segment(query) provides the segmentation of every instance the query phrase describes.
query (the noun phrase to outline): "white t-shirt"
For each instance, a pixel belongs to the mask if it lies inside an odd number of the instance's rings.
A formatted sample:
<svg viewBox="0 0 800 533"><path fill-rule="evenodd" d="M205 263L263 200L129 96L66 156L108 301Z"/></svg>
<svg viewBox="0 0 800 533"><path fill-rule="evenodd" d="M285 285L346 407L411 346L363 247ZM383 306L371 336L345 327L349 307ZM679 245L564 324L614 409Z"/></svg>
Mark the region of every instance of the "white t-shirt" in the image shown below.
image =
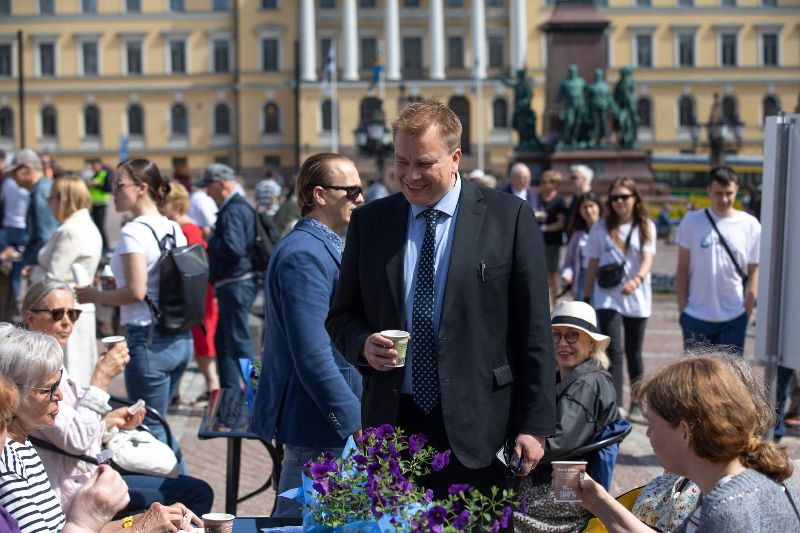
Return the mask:
<svg viewBox="0 0 800 533"><path fill-rule="evenodd" d="M726 322L741 316L744 311L744 293L742 280L729 256L703 210L686 213L678 229L676 241L682 247L690 251L688 303L685 312L693 318L709 322ZM737 211L730 217L719 218L709 209L711 215L743 272L747 273L748 264L759 264L759 254L761 227L757 219L748 213Z"/></svg>
<svg viewBox="0 0 800 533"><path fill-rule="evenodd" d="M203 190L200 190L190 193L190 206L187 214L191 218L202 228L213 227L216 223L218 209L214 200Z"/></svg>
<svg viewBox="0 0 800 533"><path fill-rule="evenodd" d="M652 300L651 283L651 276L649 272L643 282L633 294L627 295L622 295L622 288L626 280L633 278L638 273L641 263L643 250L655 255L656 251L656 228L652 220L648 220L651 238L649 242L642 247L640 243L640 234L638 225L630 238L630 246L626 256L623 251L612 239L606 229L605 219L602 218L591 227L585 251L586 257L599 259L599 267L610 264L620 263L624 260L626 264L623 282L618 286L611 288L600 288L596 281L592 292L593 304L596 309L612 309L627 317L645 318L650 316ZM631 223L620 224L618 229L620 239L625 242L632 227Z"/></svg>
<svg viewBox="0 0 800 533"><path fill-rule="evenodd" d="M160 271L154 267L161 254L159 245L148 226L154 230L160 240L169 233L174 234L177 246L185 246L187 242L186 238L178 224L160 215L143 215L127 223L121 230L119 242L110 261L110 265L115 277L117 288L125 287L126 283L122 265L121 256L126 254L139 253L145 256L148 271L147 286L147 293L157 308L158 304L158 290L160 278ZM146 303L143 301L133 304L124 305L120 307L121 324L125 325L146 326L152 324L152 316Z"/></svg>
<svg viewBox="0 0 800 533"><path fill-rule="evenodd" d="M26 229L26 217L30 199L30 195L29 191L19 186L14 179L9 176L3 180L2 189L2 196L4 204L4 214L2 222L3 227L9 227L21 229Z"/></svg>

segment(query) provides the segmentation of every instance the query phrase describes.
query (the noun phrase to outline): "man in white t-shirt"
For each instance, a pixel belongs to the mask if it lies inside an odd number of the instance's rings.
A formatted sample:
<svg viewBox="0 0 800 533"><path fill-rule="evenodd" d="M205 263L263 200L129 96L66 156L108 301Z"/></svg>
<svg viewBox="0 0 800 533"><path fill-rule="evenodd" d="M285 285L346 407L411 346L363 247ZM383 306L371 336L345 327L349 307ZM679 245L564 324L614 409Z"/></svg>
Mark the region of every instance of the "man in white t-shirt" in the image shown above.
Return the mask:
<svg viewBox="0 0 800 533"><path fill-rule="evenodd" d="M680 224L677 235L679 250L676 278L677 296L685 348L689 349L696 343L733 346L741 353L744 347L746 325L756 303L761 225L753 216L734 208L738 185L736 174L730 167L723 166L711 169L707 191L711 201L711 208L687 213Z"/></svg>

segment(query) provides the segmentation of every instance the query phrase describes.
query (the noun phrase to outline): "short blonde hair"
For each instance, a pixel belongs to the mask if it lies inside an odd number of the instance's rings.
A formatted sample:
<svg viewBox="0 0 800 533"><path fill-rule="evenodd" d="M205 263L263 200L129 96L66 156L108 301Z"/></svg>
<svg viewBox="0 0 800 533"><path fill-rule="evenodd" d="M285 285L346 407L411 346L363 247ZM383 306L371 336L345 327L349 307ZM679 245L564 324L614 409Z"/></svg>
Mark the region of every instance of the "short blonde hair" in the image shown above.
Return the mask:
<svg viewBox="0 0 800 533"><path fill-rule="evenodd" d="M563 178L560 172L556 170L551 169L544 172L541 176L540 182L547 180L551 181L555 183L560 183Z"/></svg>
<svg viewBox="0 0 800 533"><path fill-rule="evenodd" d="M92 203L89 191L84 181L79 177L72 175L65 175L53 181L50 197L53 198L57 205L54 215L61 221L65 220L74 213L82 209L87 209L91 207Z"/></svg>
<svg viewBox="0 0 800 533"><path fill-rule="evenodd" d="M189 206L189 194L186 188L176 180L170 178L169 183L170 187L169 191L164 199L165 204L169 203L179 214L184 215L188 212Z"/></svg>
<svg viewBox="0 0 800 533"><path fill-rule="evenodd" d="M436 127L443 144L448 151L452 152L461 147L461 139L463 127L458 117L449 107L438 100L431 98L423 98L409 103L401 110L399 115L392 123L393 137L397 136L399 130L412 137L424 133L431 127Z"/></svg>

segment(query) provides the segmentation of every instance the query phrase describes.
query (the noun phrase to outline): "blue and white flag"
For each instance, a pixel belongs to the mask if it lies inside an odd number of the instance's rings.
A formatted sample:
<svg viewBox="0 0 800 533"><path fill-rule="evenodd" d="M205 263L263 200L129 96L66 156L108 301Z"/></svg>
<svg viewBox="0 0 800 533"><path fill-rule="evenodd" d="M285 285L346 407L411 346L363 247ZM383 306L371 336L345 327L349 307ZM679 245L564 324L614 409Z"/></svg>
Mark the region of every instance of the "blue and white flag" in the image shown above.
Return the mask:
<svg viewBox="0 0 800 533"><path fill-rule="evenodd" d="M334 87L333 86L335 82L336 72L336 41L332 40L329 49L323 73L321 88L324 93L329 96L333 96Z"/></svg>
<svg viewBox="0 0 800 533"><path fill-rule="evenodd" d="M382 80L383 64L381 51L380 44L376 50L376 54L372 71L372 77L370 85L368 89L368 93L371 94L378 88Z"/></svg>
<svg viewBox="0 0 800 533"><path fill-rule="evenodd" d="M129 159L129 155L128 136L123 134L120 138L119 153L119 162L123 162Z"/></svg>

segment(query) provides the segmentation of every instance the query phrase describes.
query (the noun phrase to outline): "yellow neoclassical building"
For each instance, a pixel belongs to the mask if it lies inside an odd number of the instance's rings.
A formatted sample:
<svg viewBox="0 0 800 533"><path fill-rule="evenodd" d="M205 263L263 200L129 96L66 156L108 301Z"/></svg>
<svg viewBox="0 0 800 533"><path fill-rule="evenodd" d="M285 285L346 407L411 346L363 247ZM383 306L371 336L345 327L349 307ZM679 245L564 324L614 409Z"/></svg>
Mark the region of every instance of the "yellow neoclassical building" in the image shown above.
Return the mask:
<svg viewBox="0 0 800 533"><path fill-rule="evenodd" d="M431 95L449 103L464 121L465 170L480 166L502 174L517 140L511 125L514 92L502 80L524 67L533 85L535 111L543 118L547 67L565 74L568 65L547 65L548 36L543 28L555 9L550 0L0 0L0 149L11 150L24 146L50 151L64 169L80 169L87 158L100 157L113 163L124 145L130 155L149 156L168 169L185 162L195 171L216 160L229 162L247 176L259 176L267 165L289 170L310 153L333 148L359 158L363 174L375 173L374 157L359 156L356 131L374 117L376 107L389 119L407 99ZM693 135L708 118L715 94L719 95L724 116L731 124L728 146L744 154L761 154L763 117L779 110L793 111L800 103L800 0L597 0L599 12L606 19L607 79L613 85L621 65L634 64L642 125L639 134L643 147L659 155L703 149L703 132L694 143ZM335 49L335 74L330 82L325 78L331 49ZM543 122L539 120L539 136L548 139ZM374 84L376 63L381 69ZM589 81L593 73L579 73Z"/></svg>

